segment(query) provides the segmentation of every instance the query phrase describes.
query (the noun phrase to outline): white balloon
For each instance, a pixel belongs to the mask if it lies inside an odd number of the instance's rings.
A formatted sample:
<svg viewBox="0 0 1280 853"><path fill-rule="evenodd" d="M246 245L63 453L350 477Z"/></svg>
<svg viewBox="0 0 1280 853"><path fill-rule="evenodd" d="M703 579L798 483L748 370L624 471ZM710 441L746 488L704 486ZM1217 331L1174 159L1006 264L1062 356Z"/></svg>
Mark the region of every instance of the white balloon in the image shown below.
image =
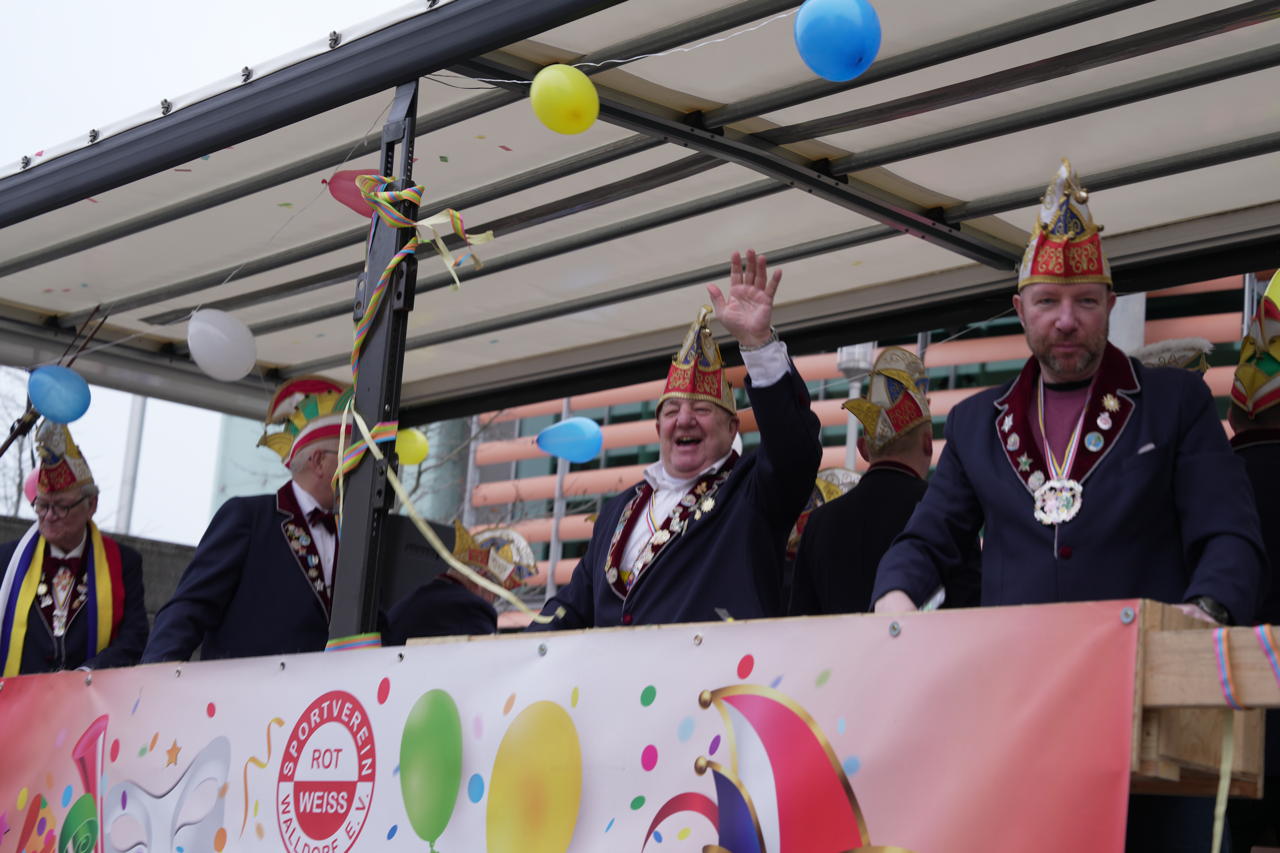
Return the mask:
<svg viewBox="0 0 1280 853"><path fill-rule="evenodd" d="M188 323L187 341L193 360L210 377L223 381L235 381L244 377L255 367L257 359L255 342L251 333L245 324L226 312L215 309L201 309L194 313Z"/></svg>

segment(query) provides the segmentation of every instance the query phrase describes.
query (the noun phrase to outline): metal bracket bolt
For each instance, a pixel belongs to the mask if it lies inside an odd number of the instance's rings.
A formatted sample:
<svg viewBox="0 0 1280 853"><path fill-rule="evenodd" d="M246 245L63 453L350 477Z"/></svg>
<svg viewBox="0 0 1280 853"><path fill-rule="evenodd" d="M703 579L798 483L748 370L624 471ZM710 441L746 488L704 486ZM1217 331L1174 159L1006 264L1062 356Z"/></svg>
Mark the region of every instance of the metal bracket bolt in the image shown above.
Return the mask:
<svg viewBox="0 0 1280 853"><path fill-rule="evenodd" d="M540 643L537 650L539 656L544 656L547 654L548 648L545 643Z"/></svg>
<svg viewBox="0 0 1280 853"><path fill-rule="evenodd" d="M1121 610L1121 622L1126 625L1130 624L1136 619L1136 614L1133 608L1126 606Z"/></svg>
<svg viewBox="0 0 1280 853"><path fill-rule="evenodd" d="M894 621L889 624L888 632L891 637L898 637L901 633L901 627L900 622Z"/></svg>

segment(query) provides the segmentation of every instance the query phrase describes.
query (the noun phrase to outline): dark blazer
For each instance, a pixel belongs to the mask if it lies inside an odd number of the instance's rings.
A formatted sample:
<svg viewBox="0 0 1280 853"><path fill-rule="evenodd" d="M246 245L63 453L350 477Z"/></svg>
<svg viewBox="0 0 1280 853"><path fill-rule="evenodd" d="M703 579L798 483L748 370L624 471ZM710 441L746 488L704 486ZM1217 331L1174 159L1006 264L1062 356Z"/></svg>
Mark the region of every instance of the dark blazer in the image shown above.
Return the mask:
<svg viewBox="0 0 1280 853"><path fill-rule="evenodd" d="M1035 520L1032 483L1047 471L1032 430L1038 363L1032 358L1014 383L976 395L953 409L946 426L947 443L928 490L903 533L881 561L873 597L898 588L919 604L940 584L940 573L962 561L962 543L983 530L982 604L995 605L1144 597L1177 604L1204 593L1224 605L1236 621L1247 622L1255 610L1264 558L1258 518L1243 467L1229 447L1210 392L1200 376L1182 369L1144 367L1109 344L1085 405L1084 430L1104 439L1094 450L1082 446L1069 474L1084 487L1078 516L1055 527Z"/></svg>
<svg viewBox="0 0 1280 853"><path fill-rule="evenodd" d="M785 604L781 599L781 577L787 538L812 489L821 455L818 418L811 412L805 383L793 368L776 383L760 389L746 384L761 436L760 448L741 459L715 494L715 508L690 522L682 534L671 540L644 570L624 599L604 578L604 567L618 520L640 486L629 489L607 502L598 516L589 546L568 584L543 607L543 614L554 615L561 606L565 613L549 625L530 625L531 630L718 620L717 607L736 619L781 615Z"/></svg>
<svg viewBox="0 0 1280 853"><path fill-rule="evenodd" d="M42 673L87 666L92 669L129 666L138 662L148 638L148 623L145 605L141 555L135 550L117 542L121 557L121 573L124 590L124 610L115 636L105 649L93 657L88 656L89 621L84 611L93 603L87 601L70 622L63 637L55 639L42 617L36 602L31 605L19 674ZM0 572L11 560L18 541L0 544Z"/></svg>
<svg viewBox="0 0 1280 853"><path fill-rule="evenodd" d="M814 510L809 516L798 551L788 615L809 615L868 612L878 564L897 535L902 531L927 489L927 482L910 469L895 463L881 462L872 465L850 492ZM978 545L976 538L968 546L968 556L956 574L945 579L946 597L943 606L948 608L976 606L979 599L980 575Z"/></svg>
<svg viewBox="0 0 1280 853"><path fill-rule="evenodd" d="M387 615L382 641L384 645L399 645L414 637L426 637L489 634L497 633L497 613L493 606L449 576L439 576L416 590L391 608Z"/></svg>
<svg viewBox="0 0 1280 853"><path fill-rule="evenodd" d="M280 505L279 493L229 499L214 515L170 601L157 613L154 628L143 656L143 662L186 660L201 646L203 660L237 657L284 654L324 650L328 640L328 612L296 556L284 531L286 524L301 522Z"/></svg>
<svg viewBox="0 0 1280 853"><path fill-rule="evenodd" d="M1243 464L1252 488L1252 493L1261 524L1263 540L1267 556L1267 568L1260 589L1259 606L1253 620L1258 623L1273 624L1280 623L1280 429L1266 430L1248 430L1237 435L1230 441L1234 451ZM1280 767L1267 769L1280 772Z"/></svg>
<svg viewBox="0 0 1280 853"><path fill-rule="evenodd" d="M1280 429L1248 430L1236 435L1231 442L1234 452L1243 462L1252 487L1252 493L1262 526L1262 532L1267 554L1267 565L1258 609L1253 622L1272 625L1280 624ZM1266 724L1265 772L1269 780L1280 776L1280 710L1268 710ZM1273 814L1273 823L1280 827L1280 814ZM1269 795L1272 788L1263 786Z"/></svg>

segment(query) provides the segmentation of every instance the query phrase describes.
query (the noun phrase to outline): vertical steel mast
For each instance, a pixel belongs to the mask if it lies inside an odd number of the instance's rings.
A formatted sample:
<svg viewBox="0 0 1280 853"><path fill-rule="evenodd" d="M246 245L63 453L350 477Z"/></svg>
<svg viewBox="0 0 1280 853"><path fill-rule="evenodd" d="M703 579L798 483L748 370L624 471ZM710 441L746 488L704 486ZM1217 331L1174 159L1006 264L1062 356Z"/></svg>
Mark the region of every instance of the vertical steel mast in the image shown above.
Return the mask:
<svg viewBox="0 0 1280 853"><path fill-rule="evenodd" d="M368 453L347 477L330 623L330 639L376 631L383 575L382 556L386 517L394 501L387 479L387 465L396 463L393 446L383 447L388 461L378 462ZM354 407L371 429L378 422L398 419L408 316L413 306L416 278L416 259L411 255L398 263L358 358L358 379L354 391ZM397 191L411 187L418 86L417 79L399 86L381 136L381 173L396 179L387 189ZM375 214L372 221L365 272L358 281L354 305L354 321L362 320L375 284L394 256L413 236L412 229L392 227ZM395 206L406 217L417 220L418 206L405 200ZM396 148L399 152L399 168L395 170Z"/></svg>

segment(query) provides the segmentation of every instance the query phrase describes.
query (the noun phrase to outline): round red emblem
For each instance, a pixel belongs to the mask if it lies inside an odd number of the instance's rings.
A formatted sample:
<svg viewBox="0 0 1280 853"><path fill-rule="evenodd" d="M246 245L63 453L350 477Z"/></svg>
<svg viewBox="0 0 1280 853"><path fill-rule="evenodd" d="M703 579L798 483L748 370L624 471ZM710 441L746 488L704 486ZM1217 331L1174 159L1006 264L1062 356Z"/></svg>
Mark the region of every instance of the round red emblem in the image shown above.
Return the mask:
<svg viewBox="0 0 1280 853"><path fill-rule="evenodd" d="M376 754L372 729L364 708L354 696L344 691L331 691L315 699L298 719L285 745L279 773L276 807L281 837L286 849L292 853L346 853L359 837L370 808L376 770Z"/></svg>

